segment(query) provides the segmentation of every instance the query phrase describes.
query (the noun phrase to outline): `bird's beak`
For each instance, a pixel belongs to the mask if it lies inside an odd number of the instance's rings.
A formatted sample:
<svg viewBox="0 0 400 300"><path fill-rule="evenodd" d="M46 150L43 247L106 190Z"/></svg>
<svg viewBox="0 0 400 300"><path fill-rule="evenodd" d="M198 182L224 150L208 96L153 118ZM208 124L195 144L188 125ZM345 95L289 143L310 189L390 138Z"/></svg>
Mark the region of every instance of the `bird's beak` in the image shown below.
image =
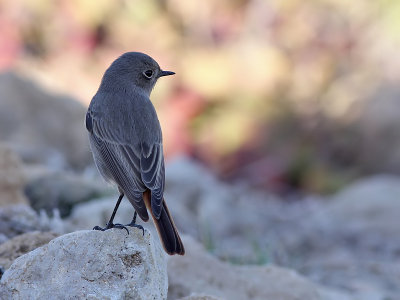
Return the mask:
<svg viewBox="0 0 400 300"><path fill-rule="evenodd" d="M175 74L175 72L169 71L164 71L162 70L159 74L158 78L159 77L173 75Z"/></svg>

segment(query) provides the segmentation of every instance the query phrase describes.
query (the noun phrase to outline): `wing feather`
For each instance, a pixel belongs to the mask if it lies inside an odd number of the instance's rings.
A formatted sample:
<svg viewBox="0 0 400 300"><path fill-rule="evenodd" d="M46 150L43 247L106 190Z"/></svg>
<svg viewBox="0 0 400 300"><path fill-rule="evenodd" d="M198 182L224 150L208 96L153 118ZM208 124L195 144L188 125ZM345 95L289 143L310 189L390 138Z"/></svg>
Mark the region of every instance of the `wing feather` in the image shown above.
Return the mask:
<svg viewBox="0 0 400 300"><path fill-rule="evenodd" d="M141 169L141 174L142 180L147 187L151 190L151 206L153 213L156 218L159 218L161 214L163 197L165 177L165 172L163 152L162 144L160 143L158 144L154 144L151 146L145 145L147 144L142 144Z"/></svg>
<svg viewBox="0 0 400 300"><path fill-rule="evenodd" d="M126 134L121 134L121 131L112 129L103 118L97 117L89 110L86 119L86 125L90 133L90 141L96 164L101 174L106 180L115 182L123 191L143 220L148 220L148 215L143 200L143 192L148 188L151 192L151 206L154 217L159 218L161 213L165 180L165 172L163 150L161 138L157 141L153 142L145 141L138 141L134 143L126 138Z"/></svg>

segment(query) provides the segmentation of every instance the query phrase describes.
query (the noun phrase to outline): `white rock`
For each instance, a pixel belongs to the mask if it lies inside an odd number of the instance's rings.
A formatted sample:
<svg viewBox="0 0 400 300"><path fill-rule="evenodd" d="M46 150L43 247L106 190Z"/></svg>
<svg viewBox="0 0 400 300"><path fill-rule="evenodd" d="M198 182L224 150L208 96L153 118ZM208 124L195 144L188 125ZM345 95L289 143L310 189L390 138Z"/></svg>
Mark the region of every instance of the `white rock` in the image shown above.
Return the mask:
<svg viewBox="0 0 400 300"><path fill-rule="evenodd" d="M129 236L125 230L114 229L103 232L99 231L80 231L67 234L53 240L48 244L16 259L12 265L4 274L1 280L0 293L0 299L156 299L166 299L168 284L165 255L160 246L154 242L152 236L147 230L142 237L142 231L137 229L131 229Z"/></svg>
<svg viewBox="0 0 400 300"><path fill-rule="evenodd" d="M22 255L27 253L47 243L58 236L56 233L50 232L43 232L35 231L19 235L0 244L0 268L6 269L10 267L14 260Z"/></svg>

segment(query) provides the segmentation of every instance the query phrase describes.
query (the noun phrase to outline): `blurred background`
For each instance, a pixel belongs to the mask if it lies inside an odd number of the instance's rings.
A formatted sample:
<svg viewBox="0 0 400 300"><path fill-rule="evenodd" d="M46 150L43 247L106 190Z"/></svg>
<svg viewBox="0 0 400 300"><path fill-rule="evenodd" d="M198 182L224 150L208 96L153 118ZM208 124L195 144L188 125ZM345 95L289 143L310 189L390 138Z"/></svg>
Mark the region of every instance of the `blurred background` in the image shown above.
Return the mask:
<svg viewBox="0 0 400 300"><path fill-rule="evenodd" d="M87 106L98 88L102 75L111 62L126 51L140 51L149 54L166 70L174 71L177 75L159 80L152 96L163 130L170 198L188 201L182 209L172 200L172 211L178 211L177 223L187 233L201 241L206 249L222 259L236 263L262 264L271 262L293 268L321 283L362 293L362 299L397 299L382 293L382 298L364 298L371 293L371 282L383 281L373 287L399 292L400 264L400 241L393 228L400 225L395 212L399 212L400 182L397 176L400 172L400 1L392 0L363 1L325 0L222 0L216 1L150 0L144 1L72 0L0 0L0 141L18 154L26 171L25 193L35 210L59 208L62 217L67 217L76 203L105 195L94 182L101 182L93 166L83 121ZM222 203L237 210L218 224L218 200ZM371 271L365 262L384 260L379 271ZM366 276L364 281L351 282L355 269ZM76 178L77 174L92 179L90 184ZM249 249L231 249L239 243L247 244ZM395 260L399 268L384 269ZM181 181L186 183L187 192L178 188ZM191 214L199 217L194 225L190 218ZM53 172L73 174L66 177ZM59 181L64 183L54 192ZM303 221L316 214L316 219ZM353 263L356 269L345 268Z"/></svg>
<svg viewBox="0 0 400 300"><path fill-rule="evenodd" d="M125 51L142 51L154 57L163 68L175 71L177 75L159 82L152 96L162 123L167 157L186 154L202 162L224 179L248 181L255 185L283 192L294 189L330 193L357 177L383 171L400 172L399 111L397 107L399 96L400 59L397 54L400 40L400 4L396 1L298 1L294 0L278 1L245 0L188 2L176 0L122 1L46 1L2 0L0 6L0 67L2 71L15 70L53 92L70 95L87 106L97 89L104 71L115 58Z"/></svg>

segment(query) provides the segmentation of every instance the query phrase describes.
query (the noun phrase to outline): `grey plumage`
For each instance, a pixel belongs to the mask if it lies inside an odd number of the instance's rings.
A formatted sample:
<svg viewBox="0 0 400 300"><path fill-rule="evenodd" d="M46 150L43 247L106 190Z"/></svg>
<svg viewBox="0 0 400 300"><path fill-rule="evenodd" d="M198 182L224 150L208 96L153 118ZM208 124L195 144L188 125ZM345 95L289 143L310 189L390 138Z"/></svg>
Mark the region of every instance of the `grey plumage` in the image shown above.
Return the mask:
<svg viewBox="0 0 400 300"><path fill-rule="evenodd" d="M162 71L156 61L144 54L136 52L129 52L124 54L112 63L105 73L97 93L90 103L86 117L86 126L89 133L89 140L95 163L102 176L108 181L116 184L122 194L126 196L142 220L147 221L149 217L143 197L147 190L150 194L150 209L155 221L159 220L163 212L168 213L167 207L163 210L165 203L163 198L165 179L163 148L161 127L154 107L149 98L151 91L159 77L174 74L173 72ZM175 243L181 243L179 236L174 227L177 237ZM172 219L169 215L171 226L175 227ZM180 252L184 252L182 244Z"/></svg>

